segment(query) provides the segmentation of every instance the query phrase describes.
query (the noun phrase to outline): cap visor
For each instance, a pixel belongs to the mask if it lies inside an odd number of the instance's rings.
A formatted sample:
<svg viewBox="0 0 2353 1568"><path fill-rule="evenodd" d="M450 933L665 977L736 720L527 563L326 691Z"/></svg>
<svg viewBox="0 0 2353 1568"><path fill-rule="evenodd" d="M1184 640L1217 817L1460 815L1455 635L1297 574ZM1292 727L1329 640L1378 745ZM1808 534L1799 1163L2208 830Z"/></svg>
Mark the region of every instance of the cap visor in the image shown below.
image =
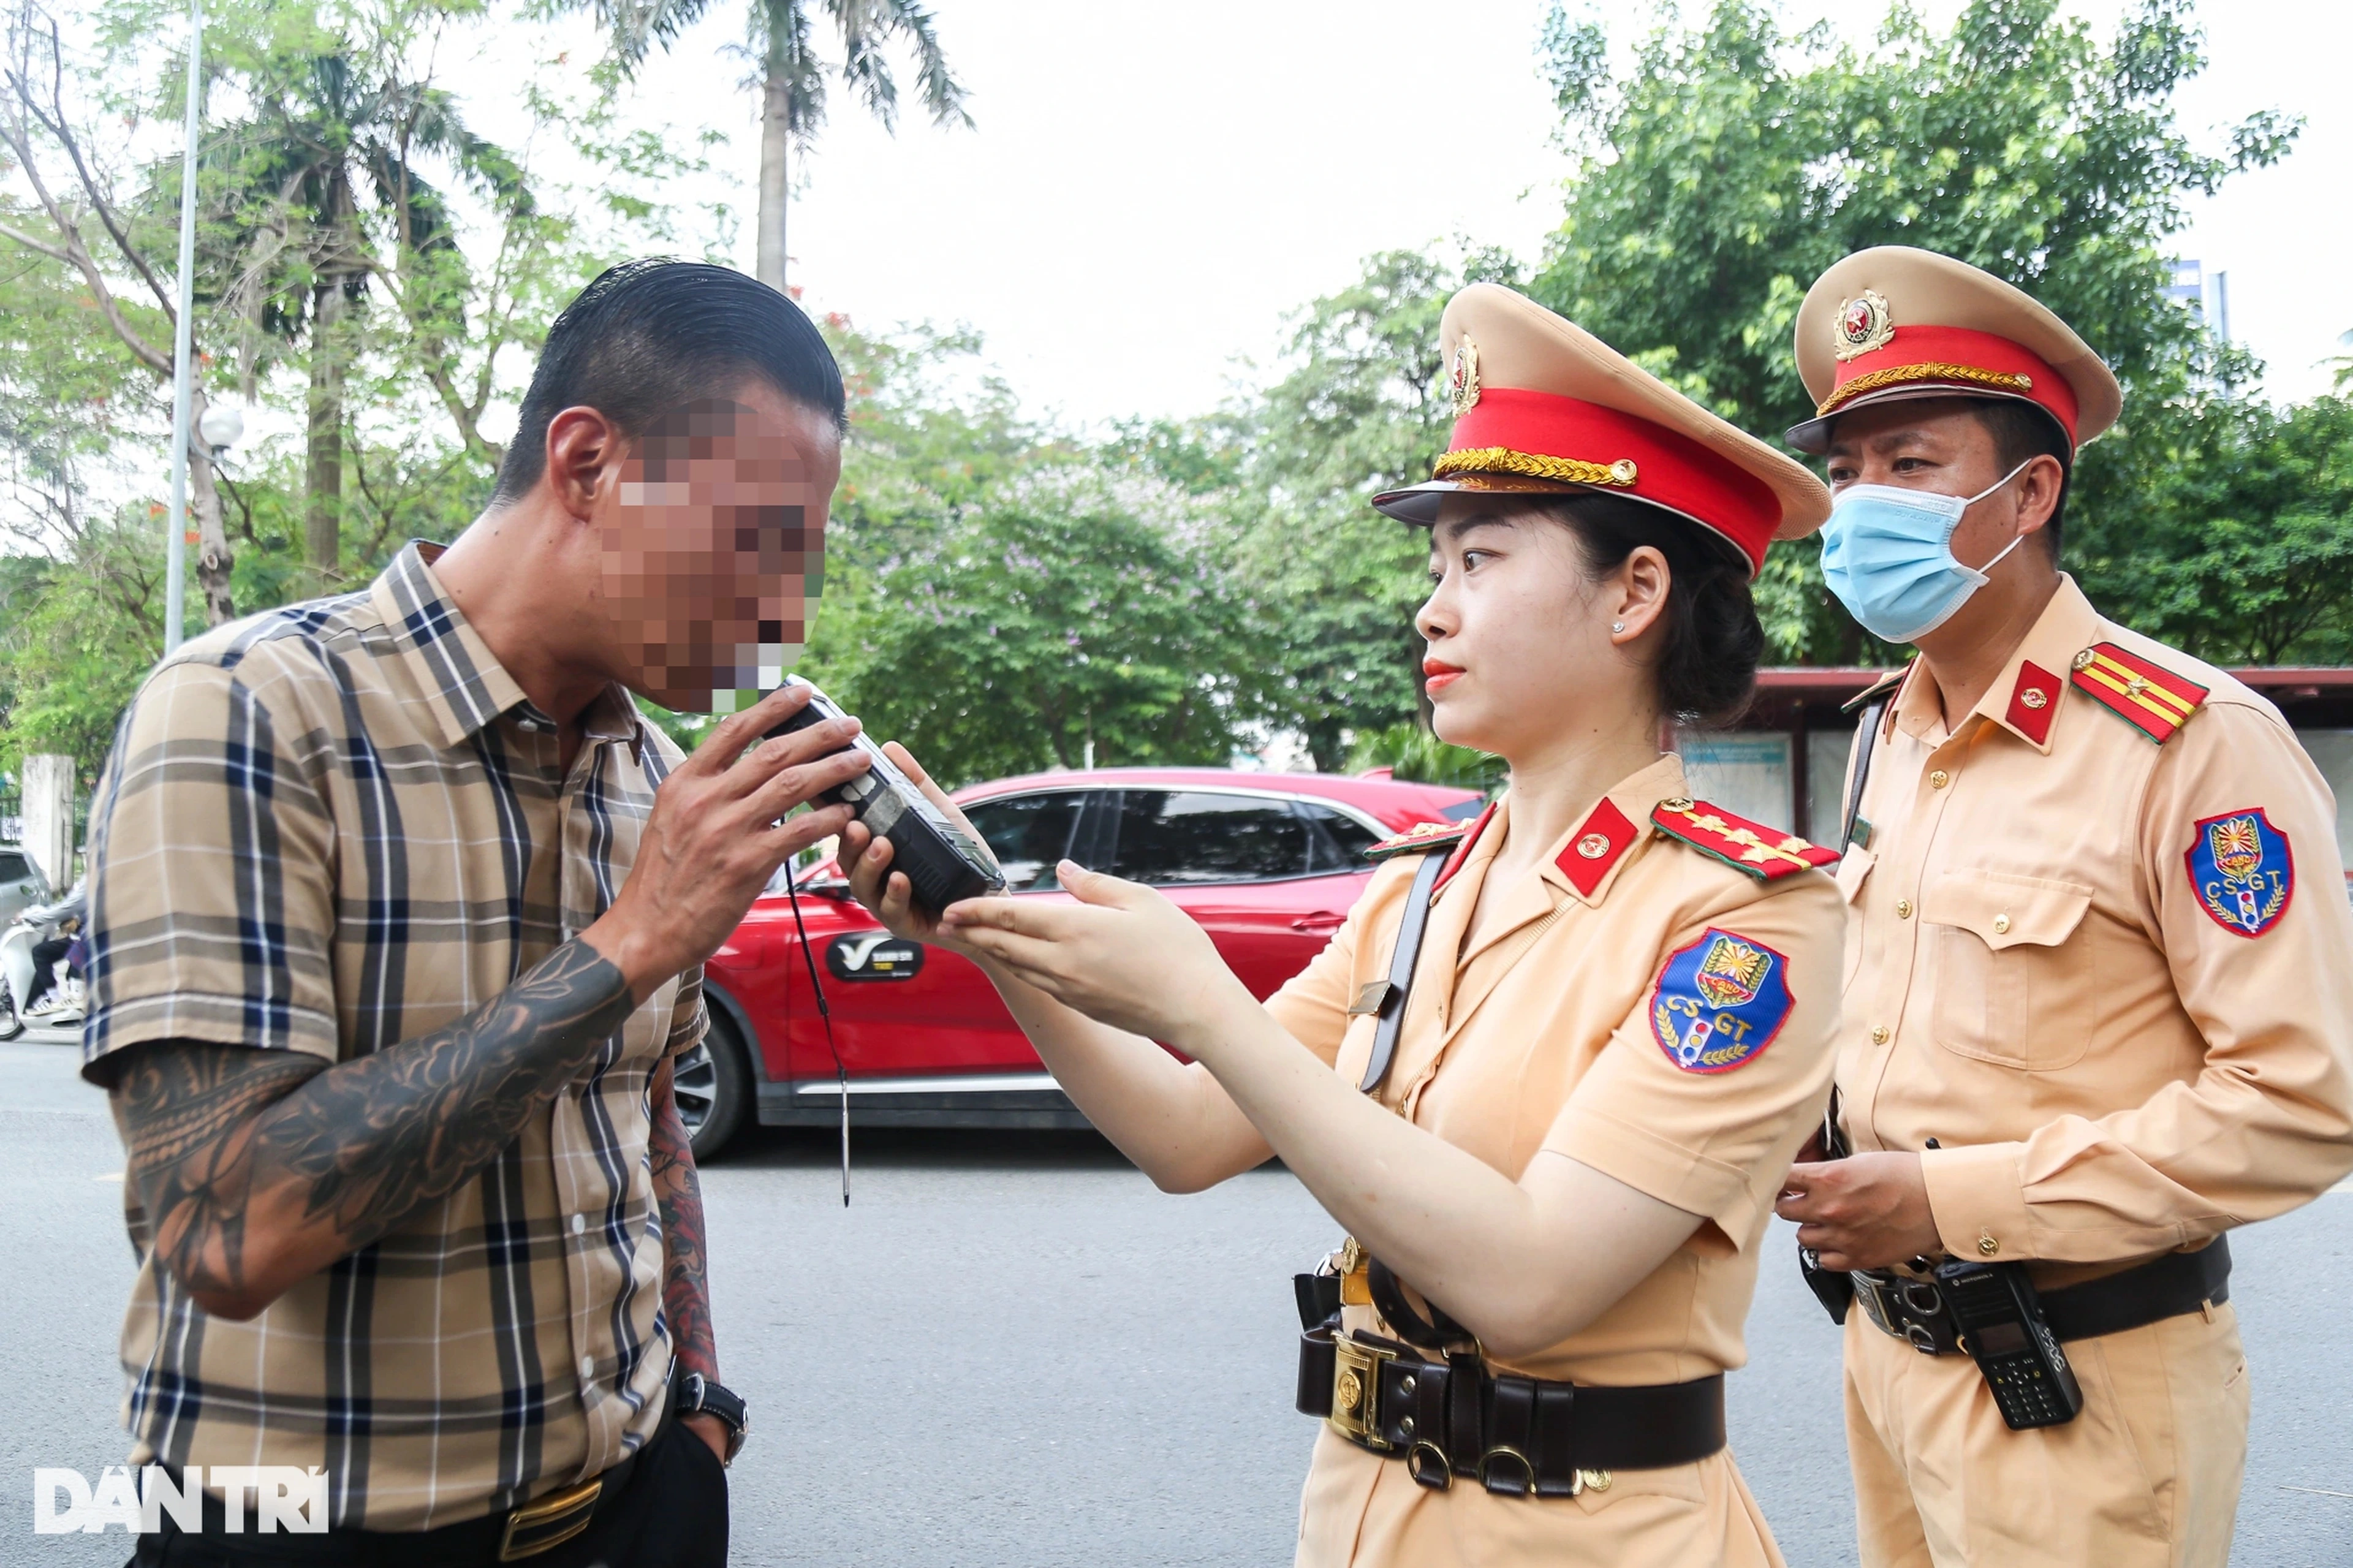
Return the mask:
<svg viewBox="0 0 2353 1568"><path fill-rule="evenodd" d="M1924 382L1893 387L1856 398L1826 415L1789 427L1785 433L1785 442L1795 450L1820 457L1828 451L1833 425L1842 416L1868 406L1896 402L1944 398L1957 398L1979 402L1999 400L2024 402L2048 415L2048 411L2031 398L2012 393L1991 391L1984 387L1951 383ZM2054 427L2058 421L2051 416Z"/></svg>
<svg viewBox="0 0 2353 1568"><path fill-rule="evenodd" d="M1445 499L1464 494L1561 495L1584 492L1615 493L1569 482L1519 476L1466 473L1451 478L1432 480L1374 495L1369 504L1384 514L1415 526L1434 527Z"/></svg>

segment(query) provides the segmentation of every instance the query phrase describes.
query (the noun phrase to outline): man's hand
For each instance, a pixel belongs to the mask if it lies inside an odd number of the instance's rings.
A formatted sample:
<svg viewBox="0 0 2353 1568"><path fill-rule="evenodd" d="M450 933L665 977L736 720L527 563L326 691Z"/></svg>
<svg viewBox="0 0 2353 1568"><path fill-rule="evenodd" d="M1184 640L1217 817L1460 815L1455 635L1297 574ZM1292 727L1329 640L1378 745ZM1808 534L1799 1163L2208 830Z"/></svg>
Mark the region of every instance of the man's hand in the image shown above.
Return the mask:
<svg viewBox="0 0 2353 1568"><path fill-rule="evenodd" d="M1907 1152L1873 1152L1822 1163L1801 1163L1792 1166L1775 1210L1781 1217L1799 1222L1798 1241L1817 1252L1822 1267L1836 1271L1885 1268L1941 1250L1941 1240L1929 1204L1919 1154Z"/></svg>
<svg viewBox="0 0 2353 1568"><path fill-rule="evenodd" d="M640 838L633 868L610 908L581 937L615 963L628 980L633 999L641 1002L662 984L706 958L733 931L780 865L795 852L842 830L852 816L848 805L829 805L775 826L788 811L868 770L867 757L857 750L842 751L860 731L856 719L833 720L766 742L758 738L806 705L811 689L793 684L726 720L662 784Z"/></svg>

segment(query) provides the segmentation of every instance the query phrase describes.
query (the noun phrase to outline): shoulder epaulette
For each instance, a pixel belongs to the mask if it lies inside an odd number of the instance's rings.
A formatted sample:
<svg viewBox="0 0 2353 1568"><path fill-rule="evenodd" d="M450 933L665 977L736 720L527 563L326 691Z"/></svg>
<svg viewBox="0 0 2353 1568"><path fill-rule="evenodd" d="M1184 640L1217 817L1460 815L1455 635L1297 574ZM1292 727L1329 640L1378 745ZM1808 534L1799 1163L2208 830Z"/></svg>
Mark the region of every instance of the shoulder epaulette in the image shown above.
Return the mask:
<svg viewBox="0 0 2353 1568"><path fill-rule="evenodd" d="M1909 671L1911 666L1907 665L1885 674L1861 692L1841 704L1841 713L1852 713L1881 697L1889 695L1901 684Z"/></svg>
<svg viewBox="0 0 2353 1568"><path fill-rule="evenodd" d="M1450 848L1460 843L1474 824L1467 822L1425 822L1417 825L1404 833L1371 845L1364 852L1367 859L1377 862L1402 854Z"/></svg>
<svg viewBox="0 0 2353 1568"><path fill-rule="evenodd" d="M2071 684L2129 722L2155 742L2162 745L2187 722L2209 695L2209 688L2159 667L2114 643L2103 642L2083 650L2073 660Z"/></svg>
<svg viewBox="0 0 2353 1568"><path fill-rule="evenodd" d="M1672 799L1661 803L1651 817L1656 828L1708 856L1767 882L1809 868L1827 866L1840 858L1837 852L1735 815L1701 800Z"/></svg>

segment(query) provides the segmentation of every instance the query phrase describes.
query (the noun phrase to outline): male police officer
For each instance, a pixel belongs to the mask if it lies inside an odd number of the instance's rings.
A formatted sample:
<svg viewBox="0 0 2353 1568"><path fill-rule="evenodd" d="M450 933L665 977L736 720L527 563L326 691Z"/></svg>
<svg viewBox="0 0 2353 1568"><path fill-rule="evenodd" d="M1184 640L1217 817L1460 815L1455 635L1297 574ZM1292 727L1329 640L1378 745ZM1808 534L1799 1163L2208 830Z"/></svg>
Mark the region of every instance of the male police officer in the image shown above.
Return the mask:
<svg viewBox="0 0 2353 1568"><path fill-rule="evenodd" d="M2095 354L2047 309L1978 269L1917 249L1884 247L1846 258L1813 285L1797 320L1797 363L1819 413L1789 439L1826 457L1837 503L1823 538L1826 579L1865 627L1921 655L1877 689L1854 753L1863 772L1839 880L1850 902L1838 1119L1853 1157L1796 1165L1779 1209L1829 1270L1859 1270L1845 1331L1846 1411L1865 1564L2215 1565L2226 1562L2245 1456L2249 1385L2228 1292L2227 1228L2304 1204L2353 1168L2353 935L2329 791L2274 708L2226 674L2102 618L2057 563L2059 521L2076 448L2115 421L2121 392ZM2073 1417L2013 1430L2008 1420L2063 1417L2058 1360L2022 1322L2005 1402L1971 1358L2002 1347L1953 1328L1962 1300L1925 1282L1936 1260L2024 1265L2082 1397Z"/></svg>

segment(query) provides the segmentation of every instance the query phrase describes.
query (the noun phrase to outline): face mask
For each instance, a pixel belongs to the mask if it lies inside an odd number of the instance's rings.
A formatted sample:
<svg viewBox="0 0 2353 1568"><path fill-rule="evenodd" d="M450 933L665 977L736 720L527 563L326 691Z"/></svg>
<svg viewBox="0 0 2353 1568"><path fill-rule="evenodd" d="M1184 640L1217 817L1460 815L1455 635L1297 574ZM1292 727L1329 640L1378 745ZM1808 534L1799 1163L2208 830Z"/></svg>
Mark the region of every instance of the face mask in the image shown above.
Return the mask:
<svg viewBox="0 0 2353 1568"><path fill-rule="evenodd" d="M1949 541L1968 507L2005 487L2028 464L2022 463L1977 496L1961 498L1885 485L1854 485L1839 493L1823 532L1822 568L1829 587L1859 623L1882 640L1909 644L1945 623L1989 577L1988 571L2023 542L2023 533L1979 570L1961 563L1952 553Z"/></svg>

